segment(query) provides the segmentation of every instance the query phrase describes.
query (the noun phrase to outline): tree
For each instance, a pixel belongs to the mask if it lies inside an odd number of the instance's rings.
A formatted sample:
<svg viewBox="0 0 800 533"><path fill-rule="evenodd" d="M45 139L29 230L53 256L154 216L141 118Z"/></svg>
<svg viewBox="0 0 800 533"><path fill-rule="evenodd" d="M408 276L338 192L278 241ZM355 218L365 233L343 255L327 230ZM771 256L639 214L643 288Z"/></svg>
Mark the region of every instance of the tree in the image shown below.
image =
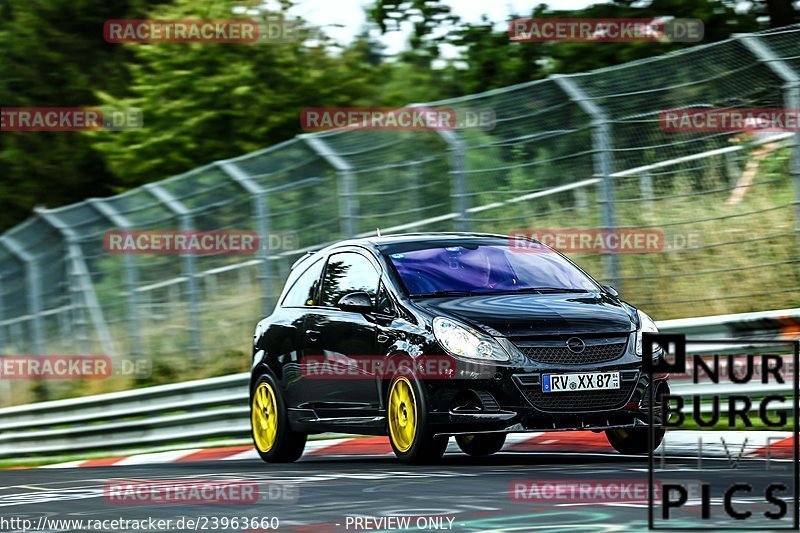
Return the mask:
<svg viewBox="0 0 800 533"><path fill-rule="evenodd" d="M543 43L510 41L507 28L497 30L492 22L485 18L476 23L465 23L452 16L454 28L443 36L435 33L435 18L450 11L438 0L426 0L427 11L399 12L403 8L408 8L413 2L379 0L371 14L383 31L395 31L399 26L399 21L414 19L418 21L409 44L411 50L421 47L429 53L425 60L431 65L437 57L428 56L444 42L454 46L461 52L457 58L447 60L447 67L441 75L446 86L455 92L454 96L472 92L482 91L546 77L550 74L582 72L666 53L676 49L693 46L695 43L645 42L596 43L586 42L563 42ZM648 6L640 7L632 0L618 0L611 3L602 3L571 11L557 11L541 4L527 14L511 15L509 19L529 17L534 18L655 18L668 14L676 18L695 18L703 21L705 28L704 43L727 39L732 33L756 31L760 29L755 12L737 13L733 4L725 0L653 0ZM425 46L419 43L436 43L437 47ZM400 60L408 59L401 54Z"/></svg>
<svg viewBox="0 0 800 533"><path fill-rule="evenodd" d="M755 2L756 6L760 5L762 9L765 9L769 16L770 22L770 27L776 28L793 24L798 22L797 12L793 4L792 0L760 0Z"/></svg>
<svg viewBox="0 0 800 533"><path fill-rule="evenodd" d="M299 116L302 109L308 107L374 105L383 67L374 65L369 44L360 40L334 55L329 43L323 38L315 44L299 40L250 44L195 43L129 45L133 54L131 97L119 99L110 98L106 101L114 106L139 108L143 111L145 126L141 129L118 132L94 132L95 145L105 156L118 184L126 188L167 177L219 159L232 157L283 141L301 132ZM153 12L150 18L165 19L188 18L215 19L230 18L230 4L213 0L178 0Z"/></svg>
<svg viewBox="0 0 800 533"><path fill-rule="evenodd" d="M123 94L127 85L127 51L104 42L102 33L103 23L110 18L132 18L138 16L146 6L155 3L144 0L52 0L48 1L8 0L2 4L0 22L0 100L4 107L90 107L99 103L95 93L103 91L113 94ZM111 192L112 175L107 168L103 155L93 148L88 138L77 132L4 132L0 139L0 228L6 228L24 219L36 204L55 206L80 200L89 194L103 195Z"/></svg>
<svg viewBox="0 0 800 533"><path fill-rule="evenodd" d="M400 56L403 60L416 65L430 67L432 61L441 56L439 46L443 43L448 41L448 31L459 23L459 17L453 14L450 7L438 0L376 0L374 6L368 13L370 19L378 25L382 33L399 30L406 24L410 24L412 30L409 42L409 49Z"/></svg>

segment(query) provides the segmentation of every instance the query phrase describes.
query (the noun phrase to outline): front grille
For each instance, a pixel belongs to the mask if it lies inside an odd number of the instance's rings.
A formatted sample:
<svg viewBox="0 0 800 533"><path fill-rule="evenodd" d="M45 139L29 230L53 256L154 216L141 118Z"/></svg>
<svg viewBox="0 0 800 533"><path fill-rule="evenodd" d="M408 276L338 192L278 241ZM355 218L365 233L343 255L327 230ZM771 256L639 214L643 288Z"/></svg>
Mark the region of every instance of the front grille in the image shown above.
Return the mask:
<svg viewBox="0 0 800 533"><path fill-rule="evenodd" d="M537 379L535 384L521 377L517 378L517 385L531 404L541 411L559 413L592 412L614 410L624 407L629 401L638 382L638 372L622 371L621 376L620 389L591 391L543 393Z"/></svg>
<svg viewBox="0 0 800 533"><path fill-rule="evenodd" d="M627 344L627 334L623 337L617 336L609 338L600 338L594 339L584 338L585 348L581 353L575 353L566 346L567 339L526 341L520 340L514 340L515 345L525 355L535 361L550 364L563 364L570 365L600 363L616 359L624 354Z"/></svg>

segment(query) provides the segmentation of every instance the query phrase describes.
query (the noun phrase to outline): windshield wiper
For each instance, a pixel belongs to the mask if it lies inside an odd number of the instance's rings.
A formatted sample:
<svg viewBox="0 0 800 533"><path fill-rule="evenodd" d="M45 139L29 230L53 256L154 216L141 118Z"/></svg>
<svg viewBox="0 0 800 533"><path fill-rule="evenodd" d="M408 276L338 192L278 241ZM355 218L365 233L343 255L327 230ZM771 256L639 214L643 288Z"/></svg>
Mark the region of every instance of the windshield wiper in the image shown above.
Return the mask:
<svg viewBox="0 0 800 533"><path fill-rule="evenodd" d="M486 296L516 294L532 294L555 293L585 293L590 291L584 289L556 287L530 287L517 289L477 291L455 290L439 290L427 293L413 294L409 296L413 298L436 297L459 296Z"/></svg>
<svg viewBox="0 0 800 533"><path fill-rule="evenodd" d="M512 289L500 291L497 293L512 294L532 294L555 293L584 293L589 292L585 289L554 287L530 287L528 288Z"/></svg>
<svg viewBox="0 0 800 533"><path fill-rule="evenodd" d="M473 296L487 294L491 294L484 292L476 292L461 290L438 290L433 292L425 293L421 293L409 295L413 298L426 297L435 297L458 296Z"/></svg>
<svg viewBox="0 0 800 533"><path fill-rule="evenodd" d="M559 293L557 292L566 293L585 293L590 291L583 289L575 288L555 287L538 287L531 289L542 293Z"/></svg>

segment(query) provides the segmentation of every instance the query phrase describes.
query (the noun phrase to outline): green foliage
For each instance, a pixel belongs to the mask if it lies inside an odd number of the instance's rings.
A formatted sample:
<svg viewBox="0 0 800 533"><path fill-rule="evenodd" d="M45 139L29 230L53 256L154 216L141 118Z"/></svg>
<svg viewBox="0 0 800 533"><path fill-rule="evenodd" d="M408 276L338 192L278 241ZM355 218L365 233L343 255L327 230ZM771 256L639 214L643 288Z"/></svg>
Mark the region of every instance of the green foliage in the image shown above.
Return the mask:
<svg viewBox="0 0 800 533"><path fill-rule="evenodd" d="M384 32L397 30L402 22L414 20L414 32L409 41L409 51L400 55L400 60L418 65L425 61L429 64L438 57L432 57L445 43L460 49L459 57L447 59L448 66L442 73L448 87L458 89L452 96L492 89L543 78L554 73L575 73L658 55L689 46L695 43L653 43L635 42L611 43L561 42L553 43L511 42L507 27L499 27L485 17L477 23L466 23L451 14L448 7L439 0L421 2L393 0L379 0L369 14ZM756 18L760 11L738 13L734 10L735 4L724 0L655 0L645 7L631 7L631 2L618 0L610 3L600 3L578 10L569 11L555 10L541 3L530 12L511 15L508 19L523 18L652 18L668 15L677 18L695 18L703 21L705 28L704 42L715 42L727 38L734 33L760 30ZM442 35L443 26L449 31ZM424 10L417 4L424 4Z"/></svg>
<svg viewBox="0 0 800 533"><path fill-rule="evenodd" d="M92 106L98 103L97 93L124 94L128 82L127 63L130 58L126 50L105 43L102 36L103 22L111 18L133 18L142 14L145 8L158 2L143 0L37 0L7 0L2 3L0 19L0 101L3 107L69 107ZM102 154L93 147L89 139L79 133L4 132L0 139L0 228L6 228L26 218L36 204L56 206L83 200L87 195L108 195L113 177Z"/></svg>
<svg viewBox="0 0 800 533"><path fill-rule="evenodd" d="M552 13L537 8L532 16L544 18L556 17L571 18L585 17L594 18L653 18L668 15L677 19L690 18L702 20L704 27L703 43L715 42L726 39L735 33L756 31L760 29L753 14L749 13L736 14L733 4L719 0L655 0L646 7L633 8L621 2L594 5L578 11ZM696 46L696 43L667 43L631 42L629 43L604 43L599 46L595 43L548 43L541 45L547 49L544 54L552 58L551 70L561 73L587 72L603 66L617 64L660 55L682 48ZM537 46L536 43L518 43L523 46Z"/></svg>
<svg viewBox="0 0 800 533"><path fill-rule="evenodd" d="M425 67L430 67L432 61L440 56L440 44L447 42L447 33L452 25L458 23L459 17L452 13L451 7L438 1L422 0L378 0L369 12L370 18L377 23L382 32L398 30L409 24L412 29L409 41L409 49L402 56L405 61L416 66Z"/></svg>
<svg viewBox="0 0 800 533"><path fill-rule="evenodd" d="M107 103L122 107L141 108L144 114L145 128L120 132L94 132L96 147L103 152L119 183L125 187L130 187L182 172L213 160L231 157L279 142L300 132L299 114L304 107L345 106L371 103L377 68L368 62L363 42L358 42L339 56L333 56L323 44L309 45L299 41L248 44L194 43L130 45L135 60L131 70L132 83L129 97L121 99L107 98ZM214 0L177 0L151 13L152 18L169 19L194 17L204 19L230 18L231 3Z"/></svg>

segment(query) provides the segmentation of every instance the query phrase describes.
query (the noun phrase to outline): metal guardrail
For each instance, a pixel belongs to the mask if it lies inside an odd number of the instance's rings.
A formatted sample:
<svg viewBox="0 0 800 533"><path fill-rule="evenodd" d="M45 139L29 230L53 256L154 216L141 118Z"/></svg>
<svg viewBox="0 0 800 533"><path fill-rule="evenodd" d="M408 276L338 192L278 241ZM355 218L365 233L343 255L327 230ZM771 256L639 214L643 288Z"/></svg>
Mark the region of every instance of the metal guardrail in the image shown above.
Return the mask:
<svg viewBox="0 0 800 533"><path fill-rule="evenodd" d="M160 445L194 444L207 439L245 439L249 437L248 372L228 376L78 398L30 404L0 409L0 458L69 453ZM663 321L658 323L661 332L684 333L691 339L775 338L800 324L800 308L783 310ZM753 384L747 389L755 395L792 391L790 383L783 386ZM692 389L696 392L697 385L676 384L675 391Z"/></svg>
<svg viewBox="0 0 800 533"><path fill-rule="evenodd" d="M187 442L213 438L245 438L249 433L248 372L223 377L192 381L107 394L9 407L0 410L0 458L21 455L77 452L88 450Z"/></svg>

